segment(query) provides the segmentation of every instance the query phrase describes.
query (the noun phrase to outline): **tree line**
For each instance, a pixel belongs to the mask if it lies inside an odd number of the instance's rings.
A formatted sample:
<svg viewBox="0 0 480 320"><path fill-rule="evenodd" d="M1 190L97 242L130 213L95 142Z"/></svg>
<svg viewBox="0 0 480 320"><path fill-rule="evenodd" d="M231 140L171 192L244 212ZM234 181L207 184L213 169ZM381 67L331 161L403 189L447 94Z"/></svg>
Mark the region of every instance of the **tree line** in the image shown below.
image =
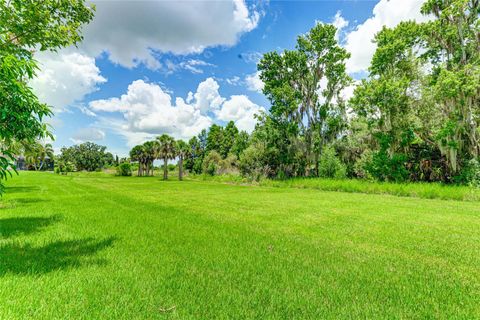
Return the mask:
<svg viewBox="0 0 480 320"><path fill-rule="evenodd" d="M156 159L163 161L163 178L168 180L169 160L176 159L178 168L179 180L183 180L184 170L196 174L207 173L211 175L236 172L237 162L240 156L247 146L249 140L249 136L246 132L238 130L233 121L231 121L224 127L215 124L210 127L208 131L204 129L199 135L192 138L187 142L183 140L176 140L172 137L166 134L161 135L152 141L148 141L140 145L133 147L129 154L131 161L138 163L137 176L151 176L155 173L153 164Z"/></svg>
<svg viewBox="0 0 480 320"><path fill-rule="evenodd" d="M183 169L193 173L218 174L236 172L251 178L327 177L376 179L382 181L439 181L449 183L480 183L480 2L476 0L426 0L422 7L422 13L432 18L422 23L411 21L403 22L394 28L383 28L374 38L377 48L370 64L368 78L355 82L347 73L345 64L351 55L337 42L336 27L318 22L307 34L299 36L294 50L266 52L257 67L264 86L263 92L270 102L270 112L257 115L257 125L252 133L239 132L232 121L225 126L213 125L188 141L177 141L166 135L131 149L130 158L139 164L137 175L152 175L153 160L160 158L164 163L164 178L168 178L168 162L176 157L183 175ZM42 120L52 114L50 107L40 102L28 85L38 69L34 56L35 51L54 51L81 41L81 27L93 18L94 8L83 1L0 1L0 157L0 195L3 189L2 181L11 173L16 144L28 145L52 136ZM92 170L91 163L109 162L102 156L80 160L68 153L107 153L93 145L63 150L57 165L65 170ZM48 146L33 149L32 166L42 168ZM353 97L347 101L341 93L352 84L356 86ZM115 161L120 166L127 161Z"/></svg>
<svg viewBox="0 0 480 320"><path fill-rule="evenodd" d="M434 181L466 183L479 180L480 174L479 154L480 150L480 2L476 0L427 0L422 7L422 13L431 17L428 22L420 23L412 21L403 22L394 28L383 28L374 38L377 48L369 67L369 76L356 84L353 98L347 101L341 95L342 90L355 82L347 75L345 64L350 54L336 42L336 29L331 25L318 23L309 33L298 37L295 49L265 54L257 67L265 85L263 91L271 103L270 113L259 116L259 122L250 140L254 148L249 150L253 169L270 177L283 177L332 175L332 171L322 169L322 165L339 170L339 175L351 177L378 179L382 181Z"/></svg>
<svg viewBox="0 0 480 320"><path fill-rule="evenodd" d="M330 177L343 177L373 179L381 181L439 181L449 183L480 183L480 21L480 2L476 0L427 0L422 7L422 13L432 18L423 24L412 21L403 22L394 28L383 28L374 38L377 48L370 64L368 77L356 82L346 73L346 62L351 55L337 42L336 28L329 24L318 23L307 33L298 37L295 49L266 53L257 66L264 85L263 92L271 103L269 112L257 116L258 123L251 134L239 133L232 122L224 127L214 125L190 140L184 153L186 170L197 173L217 174L234 169L251 178ZM347 101L341 94L350 85L356 85L353 97Z"/></svg>
<svg viewBox="0 0 480 320"><path fill-rule="evenodd" d="M368 77L356 82L347 74L346 63L350 55L337 41L334 25L318 23L307 33L299 36L294 50L266 52L257 66L264 85L263 91L271 105L269 112L257 115L257 125L252 133L240 132L232 121L224 126L215 124L187 142L164 135L133 148L130 153L131 160L139 163L137 175L153 175L153 160L163 160L164 178L168 178L168 161L178 159L180 179L184 170L192 173L212 175L237 172L252 179L264 177L279 179L299 177L358 178L385 181L439 181L447 183L480 183L480 25L479 20L480 2L475 0L452 0L448 1L428 0L422 5L422 13L433 18L423 23L409 21L400 23L396 28L383 28L374 38L377 48L370 64ZM342 94L346 88L355 85L353 97L347 100Z"/></svg>

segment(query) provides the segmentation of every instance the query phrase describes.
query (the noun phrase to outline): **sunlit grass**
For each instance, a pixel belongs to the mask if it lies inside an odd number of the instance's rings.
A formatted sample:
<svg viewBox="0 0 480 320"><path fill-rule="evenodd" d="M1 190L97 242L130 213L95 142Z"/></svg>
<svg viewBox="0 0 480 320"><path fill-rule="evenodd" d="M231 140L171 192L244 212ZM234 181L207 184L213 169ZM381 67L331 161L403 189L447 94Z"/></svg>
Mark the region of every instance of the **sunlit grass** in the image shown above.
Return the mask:
<svg viewBox="0 0 480 320"><path fill-rule="evenodd" d="M477 202L448 201L355 193L333 192L297 188L246 186L205 181L164 181L159 178L116 177L103 174L80 174L61 176L45 173L24 173L7 182L7 194L1 199L0 218L0 319L194 319L233 318L240 319L293 318L312 319L458 318L471 319L480 318L480 207Z"/></svg>
<svg viewBox="0 0 480 320"><path fill-rule="evenodd" d="M198 176L191 176L190 179L204 181L212 181L225 183L229 183L255 185L270 187L313 189L327 191L336 191L352 193L385 194L407 197L415 197L429 199L460 200L463 201L480 201L480 189L475 187L456 185L447 185L439 183L400 183L378 182L355 179L336 179L314 178L296 178L284 180L279 180L263 179L258 182L248 180L238 175L232 175L214 176L200 175Z"/></svg>
<svg viewBox="0 0 480 320"><path fill-rule="evenodd" d="M436 183L403 183L373 182L355 179L346 179L342 180L328 179L302 178L304 179L293 179L281 181L275 180L262 180L260 184L264 186L286 187L305 188L309 188L328 191L337 191L376 194L387 194L408 197L416 197L430 199L446 199L455 200L480 201L480 189L467 186L447 185Z"/></svg>

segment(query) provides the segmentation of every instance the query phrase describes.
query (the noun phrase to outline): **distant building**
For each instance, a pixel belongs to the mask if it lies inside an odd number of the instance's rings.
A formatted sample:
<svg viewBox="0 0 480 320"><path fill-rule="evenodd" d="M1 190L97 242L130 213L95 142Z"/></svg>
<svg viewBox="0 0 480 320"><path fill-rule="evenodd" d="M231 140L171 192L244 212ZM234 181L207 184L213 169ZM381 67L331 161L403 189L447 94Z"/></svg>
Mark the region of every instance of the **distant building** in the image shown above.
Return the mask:
<svg viewBox="0 0 480 320"><path fill-rule="evenodd" d="M17 170L27 170L27 166L26 161L24 156L17 156L15 161L15 165Z"/></svg>
<svg viewBox="0 0 480 320"><path fill-rule="evenodd" d="M15 164L17 170L34 170L33 166L28 164L24 156L21 155L16 157ZM54 159L49 158L51 157L46 157L43 165L41 170L44 171L53 171L54 169Z"/></svg>

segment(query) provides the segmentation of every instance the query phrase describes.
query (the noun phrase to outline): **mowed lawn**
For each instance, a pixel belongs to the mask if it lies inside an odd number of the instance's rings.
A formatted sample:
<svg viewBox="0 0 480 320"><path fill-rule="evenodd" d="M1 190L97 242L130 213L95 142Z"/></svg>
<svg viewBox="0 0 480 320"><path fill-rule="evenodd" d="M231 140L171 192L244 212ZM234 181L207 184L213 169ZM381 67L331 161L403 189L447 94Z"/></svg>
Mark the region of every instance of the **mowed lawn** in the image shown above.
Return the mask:
<svg viewBox="0 0 480 320"><path fill-rule="evenodd" d="M196 181L162 181L158 178L117 177L98 174L74 176L60 176L48 173L23 173L7 182L7 193L0 201L0 319L265 319L394 319L398 318L463 319L480 318L480 203L422 199L298 189L245 186Z"/></svg>

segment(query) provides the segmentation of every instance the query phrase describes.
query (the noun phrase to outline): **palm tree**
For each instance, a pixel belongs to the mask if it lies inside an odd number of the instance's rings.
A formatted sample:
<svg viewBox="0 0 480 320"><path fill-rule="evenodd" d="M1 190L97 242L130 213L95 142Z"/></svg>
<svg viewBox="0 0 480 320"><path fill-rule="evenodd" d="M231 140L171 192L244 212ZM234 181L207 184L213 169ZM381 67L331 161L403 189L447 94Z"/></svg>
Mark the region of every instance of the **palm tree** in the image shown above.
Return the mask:
<svg viewBox="0 0 480 320"><path fill-rule="evenodd" d="M54 153L52 145L50 143L42 144L41 143L39 144L38 153L39 151L38 155L40 163L39 171L40 169L41 171L44 164L47 157L50 159L53 159L54 155Z"/></svg>
<svg viewBox="0 0 480 320"><path fill-rule="evenodd" d="M173 159L175 158L176 150L175 151L176 144L174 139L170 136L166 134L162 134L164 135L157 137L158 147L158 155L160 159L163 159L164 165L164 173L163 178L164 180L168 180L168 161L169 159Z"/></svg>
<svg viewBox="0 0 480 320"><path fill-rule="evenodd" d="M186 142L182 140L178 140L176 143L176 147L177 155L179 159L178 165L179 171L179 180L182 181L183 179L183 161L185 157L186 157L189 150L189 146Z"/></svg>
<svg viewBox="0 0 480 320"><path fill-rule="evenodd" d="M155 159L157 156L157 150L156 143L153 141L148 141L143 144L143 152L146 169L146 175L150 175L153 176L154 174L154 168L153 163Z"/></svg>
<svg viewBox="0 0 480 320"><path fill-rule="evenodd" d="M53 146L49 143L44 144L39 141L37 141L31 145L25 147L25 156L27 161L33 166L36 171L42 169L44 165L46 159L48 156L51 160L54 156Z"/></svg>
<svg viewBox="0 0 480 320"><path fill-rule="evenodd" d="M142 176L143 174L143 166L144 148L142 145L138 145L134 147L133 147L131 151L130 152L130 157L132 161L137 161L139 166L138 165L138 169L137 176Z"/></svg>

